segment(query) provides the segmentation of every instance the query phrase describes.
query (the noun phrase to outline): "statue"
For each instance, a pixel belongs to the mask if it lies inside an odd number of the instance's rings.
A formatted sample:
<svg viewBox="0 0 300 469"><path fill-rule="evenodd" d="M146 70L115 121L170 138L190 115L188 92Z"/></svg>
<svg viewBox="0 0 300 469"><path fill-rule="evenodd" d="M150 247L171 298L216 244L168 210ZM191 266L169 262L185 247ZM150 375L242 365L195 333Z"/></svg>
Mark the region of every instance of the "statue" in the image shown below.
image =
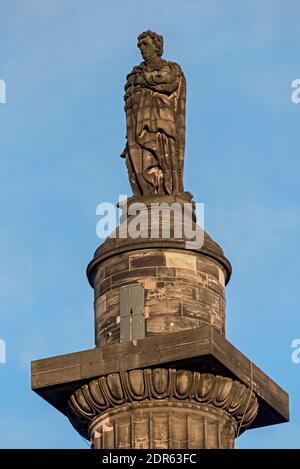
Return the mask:
<svg viewBox="0 0 300 469"><path fill-rule="evenodd" d="M132 191L135 196L164 195L178 195L183 193L183 172L185 137L185 114L186 84L184 75L179 65L162 59L163 47L163 37L154 32L148 30L138 36L138 46L144 60L140 65L135 66L127 78L124 97L125 103L127 138L126 146L121 156L125 158Z"/></svg>

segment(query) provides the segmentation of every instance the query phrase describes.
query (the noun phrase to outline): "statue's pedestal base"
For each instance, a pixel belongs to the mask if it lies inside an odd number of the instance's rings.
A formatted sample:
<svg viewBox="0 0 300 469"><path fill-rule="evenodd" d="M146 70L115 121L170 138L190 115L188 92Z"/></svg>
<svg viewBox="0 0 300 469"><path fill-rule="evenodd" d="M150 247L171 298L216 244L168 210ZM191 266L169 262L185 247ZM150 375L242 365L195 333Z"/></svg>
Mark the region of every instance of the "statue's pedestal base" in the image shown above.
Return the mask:
<svg viewBox="0 0 300 469"><path fill-rule="evenodd" d="M159 334L164 341L163 334L200 327L202 323L213 325L221 334L225 335L225 286L229 280L231 272L231 266L219 245L194 221L194 205L190 192L179 196L154 196L141 199L133 197L120 204L123 211L121 224L103 244L98 247L87 271L89 281L94 290L95 328L95 342L97 346L122 342ZM132 328L132 334L128 333L130 327L127 313L124 309L123 293L128 288L128 302L132 302L134 324ZM140 236L136 237L133 230L138 226ZM140 296L138 286L143 290ZM189 236L189 227L193 233ZM140 313L140 320L135 313Z"/></svg>

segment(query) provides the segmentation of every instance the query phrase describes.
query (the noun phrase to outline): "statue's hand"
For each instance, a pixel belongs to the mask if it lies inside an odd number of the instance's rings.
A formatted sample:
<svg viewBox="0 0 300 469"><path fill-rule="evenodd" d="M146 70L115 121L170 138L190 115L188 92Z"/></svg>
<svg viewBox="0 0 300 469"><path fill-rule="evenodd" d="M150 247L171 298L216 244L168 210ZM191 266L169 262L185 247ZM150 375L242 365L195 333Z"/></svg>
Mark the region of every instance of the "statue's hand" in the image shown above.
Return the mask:
<svg viewBox="0 0 300 469"><path fill-rule="evenodd" d="M158 84L161 83L166 83L170 82L170 78L168 69L163 71L157 71L153 72L153 77L152 77L154 82Z"/></svg>
<svg viewBox="0 0 300 469"><path fill-rule="evenodd" d="M145 78L147 82L151 85L164 84L172 83L176 80L176 76L172 71L168 65L165 66L158 70L150 71L145 71Z"/></svg>

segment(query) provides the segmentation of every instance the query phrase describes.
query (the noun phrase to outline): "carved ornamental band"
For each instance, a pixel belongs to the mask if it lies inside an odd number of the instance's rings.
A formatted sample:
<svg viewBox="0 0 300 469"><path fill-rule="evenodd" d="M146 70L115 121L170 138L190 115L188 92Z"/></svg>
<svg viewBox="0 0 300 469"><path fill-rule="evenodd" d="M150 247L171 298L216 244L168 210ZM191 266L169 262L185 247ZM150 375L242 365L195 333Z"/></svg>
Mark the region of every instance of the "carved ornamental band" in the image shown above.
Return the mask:
<svg viewBox="0 0 300 469"><path fill-rule="evenodd" d="M153 369L135 370L115 373L95 379L82 386L71 395L68 405L70 421L81 434L86 436L88 432L88 427L93 419L109 409L132 403L161 400L174 401L185 401L209 405L225 411L236 421L238 427L242 431L251 423L257 414L258 404L255 394L251 389L239 382L226 377L204 373L181 370L157 368Z"/></svg>

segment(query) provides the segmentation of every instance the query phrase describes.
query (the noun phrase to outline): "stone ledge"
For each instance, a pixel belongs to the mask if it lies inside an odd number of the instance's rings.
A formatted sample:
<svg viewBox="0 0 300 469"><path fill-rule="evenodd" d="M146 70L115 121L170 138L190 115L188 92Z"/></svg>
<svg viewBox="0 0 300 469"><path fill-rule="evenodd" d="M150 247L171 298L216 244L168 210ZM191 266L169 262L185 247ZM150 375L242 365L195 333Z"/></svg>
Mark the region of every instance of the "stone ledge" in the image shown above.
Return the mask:
<svg viewBox="0 0 300 469"><path fill-rule="evenodd" d="M187 369L195 371L217 374L241 381L245 385L253 389L257 396L259 404L258 414L249 428L255 428L289 421L289 406L287 393L249 360L211 326L204 324L200 328L148 337L140 341L109 345L102 347L40 360L32 361L32 389L66 416L67 408L67 403L70 396L78 387L94 378L107 375L114 372L152 367L160 365L169 366L176 369Z"/></svg>

